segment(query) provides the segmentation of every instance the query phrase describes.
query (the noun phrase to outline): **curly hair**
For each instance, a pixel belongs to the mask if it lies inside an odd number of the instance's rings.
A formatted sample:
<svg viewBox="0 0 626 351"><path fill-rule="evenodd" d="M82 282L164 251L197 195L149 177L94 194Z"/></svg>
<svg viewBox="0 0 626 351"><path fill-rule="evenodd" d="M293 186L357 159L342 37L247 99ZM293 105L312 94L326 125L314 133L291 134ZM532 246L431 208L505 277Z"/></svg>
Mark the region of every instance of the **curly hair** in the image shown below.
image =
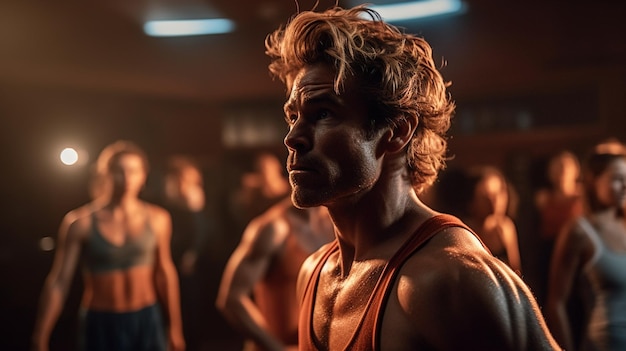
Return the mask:
<svg viewBox="0 0 626 351"><path fill-rule="evenodd" d="M434 182L440 170L445 168L447 145L446 136L455 107L446 89L451 84L444 81L432 58L432 48L423 38L403 33L397 28L384 22L376 11L361 5L350 9L334 7L323 12L305 11L296 15L286 24L267 36L265 41L266 53L270 58L269 70L273 77L278 77L289 89L295 74L305 66L321 62L329 64L335 69L334 89L337 94L341 93L343 84L348 77L355 77L363 89L372 113L370 117L372 130L383 125L393 125L408 116L418 116L418 125L407 150L407 161L411 182L418 194Z"/></svg>

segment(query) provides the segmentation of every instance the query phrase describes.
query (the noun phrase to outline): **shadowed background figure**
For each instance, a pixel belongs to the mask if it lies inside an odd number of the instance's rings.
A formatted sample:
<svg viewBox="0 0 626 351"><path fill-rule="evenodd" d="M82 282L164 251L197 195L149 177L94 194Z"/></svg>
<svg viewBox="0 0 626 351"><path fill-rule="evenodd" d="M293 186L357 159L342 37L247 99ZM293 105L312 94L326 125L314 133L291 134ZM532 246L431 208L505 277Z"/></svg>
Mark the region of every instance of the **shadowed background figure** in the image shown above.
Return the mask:
<svg viewBox="0 0 626 351"><path fill-rule="evenodd" d="M568 350L626 350L626 268L626 221L624 215L626 203L626 149L622 143L615 140L610 140L596 145L585 158L583 168L584 214L570 220L557 237L550 269L547 305L548 321L557 339ZM573 299L579 303L575 311L567 304Z"/></svg>

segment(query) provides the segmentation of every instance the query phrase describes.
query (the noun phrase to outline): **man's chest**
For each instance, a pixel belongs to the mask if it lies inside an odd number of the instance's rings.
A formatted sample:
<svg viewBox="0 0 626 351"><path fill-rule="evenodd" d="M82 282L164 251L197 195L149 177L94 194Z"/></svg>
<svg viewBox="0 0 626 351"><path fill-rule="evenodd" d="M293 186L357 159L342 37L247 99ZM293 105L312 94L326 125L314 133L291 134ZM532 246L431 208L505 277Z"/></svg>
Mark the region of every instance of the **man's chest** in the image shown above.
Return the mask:
<svg viewBox="0 0 626 351"><path fill-rule="evenodd" d="M374 295L375 291L389 288L381 280L384 264L369 263L371 264L357 264L352 267L349 274L342 278L335 267L328 267L322 272L317 288L313 310L313 329L318 340L325 345L329 345L330 350L340 350L345 349L359 331L368 318L374 318L382 301L377 300Z"/></svg>

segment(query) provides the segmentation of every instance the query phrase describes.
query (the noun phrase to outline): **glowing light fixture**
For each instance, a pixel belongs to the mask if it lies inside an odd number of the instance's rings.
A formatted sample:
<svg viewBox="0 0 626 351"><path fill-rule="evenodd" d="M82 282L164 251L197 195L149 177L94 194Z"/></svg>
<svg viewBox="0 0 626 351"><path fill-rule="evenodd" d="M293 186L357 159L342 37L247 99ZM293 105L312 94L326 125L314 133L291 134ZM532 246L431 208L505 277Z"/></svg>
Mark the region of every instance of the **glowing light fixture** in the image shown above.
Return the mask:
<svg viewBox="0 0 626 351"><path fill-rule="evenodd" d="M424 0L422 1L412 1L381 5L371 5L370 8L377 11L386 22L395 22L415 19L460 13L465 10L465 4L460 0Z"/></svg>
<svg viewBox="0 0 626 351"><path fill-rule="evenodd" d="M233 31L235 27L234 22L228 19L220 18L216 18L212 19L175 20L157 20L147 21L144 25L144 32L150 36L160 37L183 36L203 35L228 33Z"/></svg>
<svg viewBox="0 0 626 351"><path fill-rule="evenodd" d="M71 148L66 148L61 151L60 155L60 159L62 163L69 166L70 165L74 165L78 160L78 153L75 149Z"/></svg>
<svg viewBox="0 0 626 351"><path fill-rule="evenodd" d="M39 242L39 246L42 251L51 251L53 250L55 246L55 242L53 238L49 236L47 236L42 238L41 238Z"/></svg>

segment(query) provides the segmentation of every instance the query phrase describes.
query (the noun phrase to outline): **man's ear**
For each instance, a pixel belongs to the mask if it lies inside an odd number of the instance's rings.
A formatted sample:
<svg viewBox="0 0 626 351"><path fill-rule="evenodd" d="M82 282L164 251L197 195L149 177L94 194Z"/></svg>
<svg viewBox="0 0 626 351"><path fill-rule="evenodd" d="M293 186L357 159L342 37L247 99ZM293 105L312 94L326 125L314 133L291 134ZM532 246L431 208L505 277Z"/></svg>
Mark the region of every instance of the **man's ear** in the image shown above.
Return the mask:
<svg viewBox="0 0 626 351"><path fill-rule="evenodd" d="M390 134L388 135L387 144L386 148L388 152L394 153L403 150L406 145L410 142L414 134L418 124L418 117L415 115L407 115L397 121L395 126L390 127Z"/></svg>

